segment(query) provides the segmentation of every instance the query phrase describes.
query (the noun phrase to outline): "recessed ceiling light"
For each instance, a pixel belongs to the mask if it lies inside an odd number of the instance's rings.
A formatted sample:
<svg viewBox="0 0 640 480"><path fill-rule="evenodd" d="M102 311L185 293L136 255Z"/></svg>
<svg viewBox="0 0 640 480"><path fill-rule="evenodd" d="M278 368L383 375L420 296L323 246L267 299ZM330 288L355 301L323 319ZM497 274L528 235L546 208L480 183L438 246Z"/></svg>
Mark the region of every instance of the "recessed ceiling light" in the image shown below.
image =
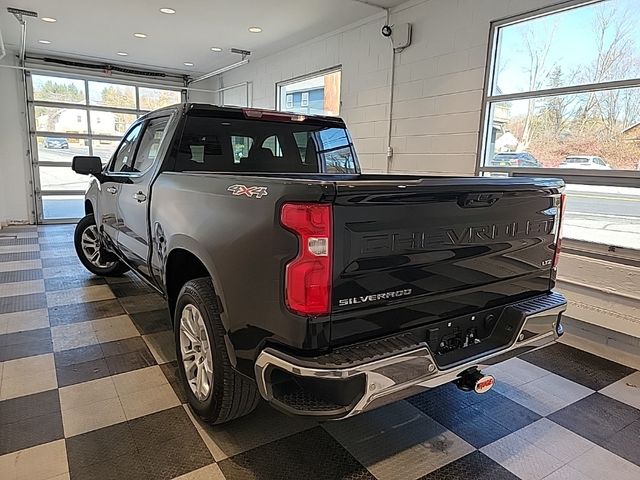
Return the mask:
<svg viewBox="0 0 640 480"><path fill-rule="evenodd" d="M217 52L221 52L222 50L222 48L216 47L211 47L211 51Z"/></svg>
<svg viewBox="0 0 640 480"><path fill-rule="evenodd" d="M116 54L120 56L128 56L128 53L124 52L117 52Z"/></svg>
<svg viewBox="0 0 640 480"><path fill-rule="evenodd" d="M141 33L133 33L134 37L139 38L147 38L147 34Z"/></svg>
<svg viewBox="0 0 640 480"><path fill-rule="evenodd" d="M190 62L184 62L184 65L190 67L194 66L194 63Z"/></svg>
<svg viewBox="0 0 640 480"><path fill-rule="evenodd" d="M160 12L166 14L175 14L176 12L177 11L171 8L160 8Z"/></svg>
<svg viewBox="0 0 640 480"><path fill-rule="evenodd" d="M250 27L248 28L249 32L254 33L260 33L262 32L262 28L253 26L255 27Z"/></svg>
<svg viewBox="0 0 640 480"><path fill-rule="evenodd" d="M51 41L45 40L39 40L38 42L42 44L51 44Z"/></svg>
<svg viewBox="0 0 640 480"><path fill-rule="evenodd" d="M57 19L50 17L42 17L41 20L45 22L52 23L53 23L57 22Z"/></svg>

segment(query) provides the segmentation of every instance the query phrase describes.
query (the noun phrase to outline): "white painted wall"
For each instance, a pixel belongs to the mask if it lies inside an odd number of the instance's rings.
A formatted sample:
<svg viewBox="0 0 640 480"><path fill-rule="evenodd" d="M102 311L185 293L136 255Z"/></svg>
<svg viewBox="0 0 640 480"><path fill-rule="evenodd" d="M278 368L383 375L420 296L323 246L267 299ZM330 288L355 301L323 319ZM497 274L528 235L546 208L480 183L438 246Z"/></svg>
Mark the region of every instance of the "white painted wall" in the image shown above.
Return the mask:
<svg viewBox="0 0 640 480"><path fill-rule="evenodd" d="M395 153L391 167L392 172L473 175L475 166L490 21L510 16L553 4L559 0L411 0L392 10L391 24L413 23L413 44L396 57L396 78L392 145ZM252 81L253 107L275 108L276 83L342 64L342 115L352 132L363 168L367 171L386 171L386 140L391 58L390 42L379 34L385 17L381 14L367 20L264 58L252 61L247 65L223 74L223 85L229 85L245 81ZM237 95L225 95L225 103L232 103Z"/></svg>
<svg viewBox="0 0 640 480"><path fill-rule="evenodd" d="M26 155L26 129L24 113L24 103L22 95L22 82L18 70L0 67L0 226L10 222L26 222L30 220L31 204L29 179L30 179L29 167ZM15 57L11 52L7 52L7 56L0 61L0 65L15 65Z"/></svg>

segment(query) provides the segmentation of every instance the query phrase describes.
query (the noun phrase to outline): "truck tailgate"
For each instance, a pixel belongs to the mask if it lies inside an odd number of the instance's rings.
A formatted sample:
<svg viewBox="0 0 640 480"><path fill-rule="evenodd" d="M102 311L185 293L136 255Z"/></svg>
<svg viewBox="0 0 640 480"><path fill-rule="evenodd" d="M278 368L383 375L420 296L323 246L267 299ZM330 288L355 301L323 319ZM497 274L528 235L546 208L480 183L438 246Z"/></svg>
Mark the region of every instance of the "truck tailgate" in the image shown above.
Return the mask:
<svg viewBox="0 0 640 480"><path fill-rule="evenodd" d="M331 342L336 345L476 312L524 299L549 290L553 281L551 274L558 224L562 181L553 179L487 178L447 178L389 177L385 180L363 175L360 180L337 182L334 208L334 250Z"/></svg>

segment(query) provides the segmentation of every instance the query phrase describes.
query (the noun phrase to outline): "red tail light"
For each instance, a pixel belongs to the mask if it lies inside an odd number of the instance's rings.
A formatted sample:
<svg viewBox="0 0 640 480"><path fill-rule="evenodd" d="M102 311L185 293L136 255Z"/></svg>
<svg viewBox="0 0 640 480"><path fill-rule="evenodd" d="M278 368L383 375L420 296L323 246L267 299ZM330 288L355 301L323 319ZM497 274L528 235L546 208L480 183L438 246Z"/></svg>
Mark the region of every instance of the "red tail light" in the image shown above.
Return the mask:
<svg viewBox="0 0 640 480"><path fill-rule="evenodd" d="M566 205L566 194L562 192L560 199L559 212L557 221L558 223L558 230L556 236L555 250L553 260L552 266L555 270L558 264L561 250L562 236L562 218L563 218Z"/></svg>
<svg viewBox="0 0 640 480"><path fill-rule="evenodd" d="M296 234L299 240L299 249L297 257L285 266L285 295L287 307L293 312L304 315L320 315L329 313L331 309L331 297L332 227L332 208L330 204L298 203L285 203L281 211L281 224Z"/></svg>

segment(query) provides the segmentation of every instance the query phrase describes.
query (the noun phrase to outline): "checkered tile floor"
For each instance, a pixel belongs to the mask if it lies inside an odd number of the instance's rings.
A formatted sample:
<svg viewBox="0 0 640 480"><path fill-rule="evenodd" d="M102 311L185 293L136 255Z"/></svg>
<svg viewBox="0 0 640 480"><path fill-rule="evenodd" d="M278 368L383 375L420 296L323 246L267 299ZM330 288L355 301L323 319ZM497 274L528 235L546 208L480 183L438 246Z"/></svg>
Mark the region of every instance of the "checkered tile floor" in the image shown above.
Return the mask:
<svg viewBox="0 0 640 480"><path fill-rule="evenodd" d="M162 299L131 275L115 279L95 278L77 261L72 244L72 226L13 227L0 231L0 476L4 479L306 479L544 479L640 479L640 372L560 343L491 368L498 385L483 396L461 392L448 385L343 422L319 424L285 416L262 404L253 414L228 425L212 427L198 423L184 405L184 396L176 377L176 363L170 321Z"/></svg>

